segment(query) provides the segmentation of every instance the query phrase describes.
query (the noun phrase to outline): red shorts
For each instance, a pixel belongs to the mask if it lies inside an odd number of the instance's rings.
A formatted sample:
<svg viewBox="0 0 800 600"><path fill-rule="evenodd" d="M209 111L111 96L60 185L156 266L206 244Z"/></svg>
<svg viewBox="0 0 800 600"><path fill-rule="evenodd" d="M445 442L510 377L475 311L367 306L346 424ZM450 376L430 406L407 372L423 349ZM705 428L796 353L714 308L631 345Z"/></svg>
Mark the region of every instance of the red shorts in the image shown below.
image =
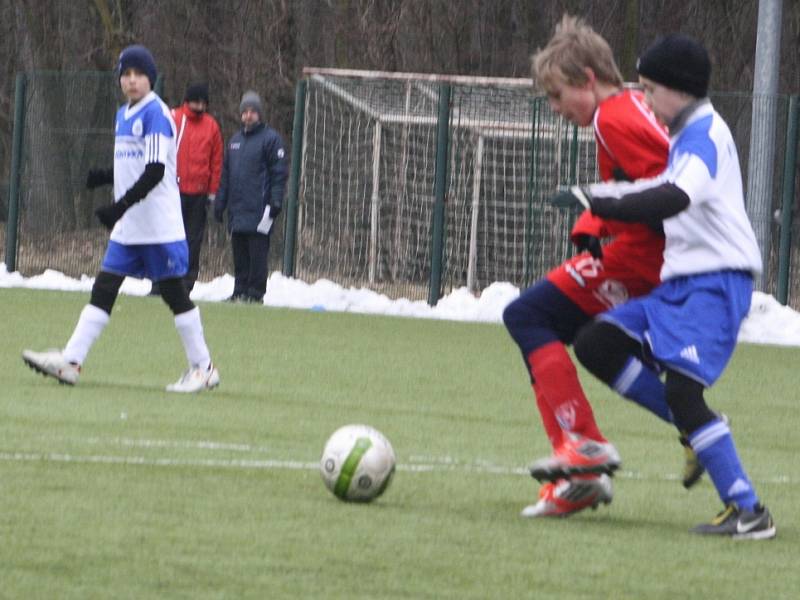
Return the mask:
<svg viewBox="0 0 800 600"><path fill-rule="evenodd" d="M637 262L637 268L632 268L629 252L621 252L622 248L615 248L610 245L603 248L604 256L602 260L595 259L587 252L573 257L547 274L546 278L588 315L593 316L625 302L629 299L647 294L660 283L658 275L661 262L660 256L655 260Z"/></svg>

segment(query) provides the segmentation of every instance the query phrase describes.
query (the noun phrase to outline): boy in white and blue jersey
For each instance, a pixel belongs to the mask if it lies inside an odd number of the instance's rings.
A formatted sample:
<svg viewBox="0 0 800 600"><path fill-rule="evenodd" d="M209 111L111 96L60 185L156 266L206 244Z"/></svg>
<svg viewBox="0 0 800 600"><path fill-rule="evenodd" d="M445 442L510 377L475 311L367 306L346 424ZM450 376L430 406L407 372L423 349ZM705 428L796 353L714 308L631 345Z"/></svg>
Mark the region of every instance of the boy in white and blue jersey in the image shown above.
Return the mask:
<svg viewBox="0 0 800 600"><path fill-rule="evenodd" d="M124 49L119 58L118 71L120 86L128 101L117 111L115 129L114 166L112 171L92 170L87 179L87 187L92 188L113 182L115 201L94 211L101 223L111 230L110 241L92 290L90 302L83 310L73 334L63 350L42 352L24 351L23 358L29 366L66 384L76 384L83 363L91 347L107 324L120 288L126 276L146 277L159 284L162 297L171 310L187 357L188 368L177 382L166 387L169 392L198 392L219 385L219 374L212 362L204 337L199 310L191 301L182 279L187 270L188 256L176 175L176 130L168 108L152 90L157 76L156 65L150 52L142 46L134 45Z"/></svg>
<svg viewBox="0 0 800 600"><path fill-rule="evenodd" d="M179 242L185 240L176 174L176 135L175 126L167 107L154 92L150 91L139 102L123 105L116 113L114 159L114 195L124 206L126 193L133 189L150 167L164 172L162 176L147 194L147 202L130 203L128 210L121 211L124 216L113 225L111 240L125 245Z"/></svg>
<svg viewBox="0 0 800 600"><path fill-rule="evenodd" d="M693 533L730 536L741 539L769 539L777 534L770 512L762 505L738 457L728 424L707 407L702 392L720 377L734 350L741 322L748 315L753 289L753 277L762 271L761 255L744 206L742 179L737 153L729 128L706 97L711 68L707 52L696 40L675 33L660 39L639 58L638 70L647 101L658 118L669 125L671 141L667 170L656 178L629 183L598 184L565 192L554 203L564 205L579 202L601 217L663 226L666 240L660 286L647 295L606 312L582 330L575 343L576 354L587 369L623 395L633 391L663 399L712 480L725 508L711 523L694 527ZM666 372L665 384L659 379L658 372Z"/></svg>

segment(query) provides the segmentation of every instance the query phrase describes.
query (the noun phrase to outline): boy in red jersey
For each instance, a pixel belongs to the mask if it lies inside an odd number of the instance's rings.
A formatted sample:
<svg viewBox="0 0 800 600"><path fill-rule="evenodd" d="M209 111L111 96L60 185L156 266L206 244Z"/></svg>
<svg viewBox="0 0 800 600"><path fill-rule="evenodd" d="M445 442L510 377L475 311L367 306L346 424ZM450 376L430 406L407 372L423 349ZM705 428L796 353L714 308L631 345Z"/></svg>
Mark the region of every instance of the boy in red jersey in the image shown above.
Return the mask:
<svg viewBox="0 0 800 600"><path fill-rule="evenodd" d="M503 313L504 324L522 352L530 377L544 427L554 453L530 466L532 475L543 482L538 502L522 510L523 517L566 516L583 509L612 501L613 492L609 475L621 464L619 454L600 432L564 344L571 344L578 330L595 315L637 296L644 295L658 285L664 245L663 233L646 225L599 219L586 210L577 221L570 236L580 253L560 265L510 303ZM578 126L594 125L599 173L603 180L650 178L662 172L667 164L669 135L645 104L641 92L626 89L607 42L580 19L565 15L547 46L532 57L533 79L545 90L552 110ZM672 417L659 386L632 370L615 385L618 391L671 424ZM693 484L702 473L694 456L686 455Z"/></svg>

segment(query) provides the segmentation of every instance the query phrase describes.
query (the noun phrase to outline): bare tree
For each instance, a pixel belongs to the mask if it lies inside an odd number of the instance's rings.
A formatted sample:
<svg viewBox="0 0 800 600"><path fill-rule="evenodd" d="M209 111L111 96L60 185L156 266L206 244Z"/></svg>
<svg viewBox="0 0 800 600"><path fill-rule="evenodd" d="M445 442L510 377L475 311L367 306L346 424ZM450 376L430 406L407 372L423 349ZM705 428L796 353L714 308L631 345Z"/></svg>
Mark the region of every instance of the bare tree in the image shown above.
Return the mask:
<svg viewBox="0 0 800 600"><path fill-rule="evenodd" d="M680 30L702 39L710 51L713 67L712 90L747 92L752 87L757 0L607 0L546 0L534 3L527 0L246 0L198 2L194 0L90 0L71 2L0 0L0 47L3 75L0 79L0 180L5 179L9 169L15 76L17 72L111 70L122 47L136 41L152 49L163 79L165 100L177 105L188 82L207 79L211 92L211 111L219 118L226 138L238 127L238 101L244 89L253 88L263 95L269 121L288 136L291 131L294 90L303 65L501 76L529 76L529 55L548 40L554 25L565 11L582 16L609 40L627 79L635 78L635 57L660 34ZM788 0L784 7L780 91L799 93L800 1ZM47 119L57 119L70 112L53 90ZM44 147L34 150L46 157L52 150Z"/></svg>

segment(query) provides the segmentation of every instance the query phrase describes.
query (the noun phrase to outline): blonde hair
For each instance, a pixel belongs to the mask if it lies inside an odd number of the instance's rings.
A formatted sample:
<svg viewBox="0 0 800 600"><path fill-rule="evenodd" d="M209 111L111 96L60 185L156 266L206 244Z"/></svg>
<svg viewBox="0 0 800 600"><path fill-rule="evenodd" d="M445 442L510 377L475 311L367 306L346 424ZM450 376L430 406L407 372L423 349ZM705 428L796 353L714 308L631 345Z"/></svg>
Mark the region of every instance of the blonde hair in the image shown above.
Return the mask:
<svg viewBox="0 0 800 600"><path fill-rule="evenodd" d="M580 18L565 14L555 29L554 35L543 49L539 49L532 57L532 76L537 85L547 92L554 89L556 82L561 81L576 86L585 84L588 79L584 68L591 68L599 82L621 87L623 80L608 43Z"/></svg>

